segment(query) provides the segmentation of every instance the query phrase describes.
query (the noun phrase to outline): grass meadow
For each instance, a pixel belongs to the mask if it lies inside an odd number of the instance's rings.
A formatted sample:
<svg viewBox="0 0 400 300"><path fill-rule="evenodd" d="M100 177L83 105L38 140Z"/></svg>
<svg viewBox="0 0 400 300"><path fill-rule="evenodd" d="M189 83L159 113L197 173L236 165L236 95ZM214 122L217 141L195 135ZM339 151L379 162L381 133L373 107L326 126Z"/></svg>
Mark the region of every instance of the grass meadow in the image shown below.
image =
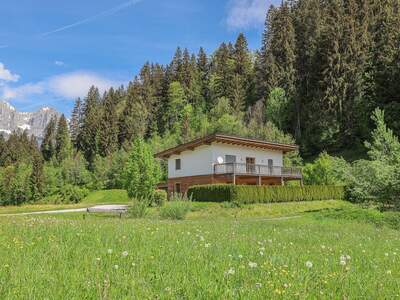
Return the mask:
<svg viewBox="0 0 400 300"><path fill-rule="evenodd" d="M232 209L201 204L184 221L168 221L157 218L155 210L145 219L133 219L104 215L89 215L84 219L81 214L50 216L0 217L0 299L267 299L400 299L400 232L390 228L357 221L321 217L319 212L303 213L313 209L312 204L299 203L290 208L300 217L284 219L269 219L273 216L283 215L288 208L283 204L276 204ZM346 209L348 204L338 201L327 201L327 207ZM315 209L323 208L323 202L315 202Z"/></svg>

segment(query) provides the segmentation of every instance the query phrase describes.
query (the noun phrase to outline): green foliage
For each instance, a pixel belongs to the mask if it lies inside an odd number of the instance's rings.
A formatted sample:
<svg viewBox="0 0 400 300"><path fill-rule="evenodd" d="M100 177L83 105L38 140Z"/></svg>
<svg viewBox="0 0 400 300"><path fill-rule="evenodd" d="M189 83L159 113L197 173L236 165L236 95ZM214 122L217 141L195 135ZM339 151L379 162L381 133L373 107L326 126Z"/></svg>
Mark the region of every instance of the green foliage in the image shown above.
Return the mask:
<svg viewBox="0 0 400 300"><path fill-rule="evenodd" d="M143 218L148 215L149 211L149 201L146 199L134 199L132 203L133 204L129 206L128 211L128 215L133 218Z"/></svg>
<svg viewBox="0 0 400 300"><path fill-rule="evenodd" d="M164 190L156 190L153 196L153 199L152 204L155 206L159 206L159 207L163 206L163 205L168 199L167 192Z"/></svg>
<svg viewBox="0 0 400 300"><path fill-rule="evenodd" d="M159 164L154 157L150 147L140 138L138 138L133 142L133 146L124 172L125 186L129 197L139 199L152 199L153 197L156 186L159 182L161 173Z"/></svg>
<svg viewBox="0 0 400 300"><path fill-rule="evenodd" d="M192 205L190 201L185 201L177 200L175 201L171 201L166 203L162 206L160 210L160 214L161 218L165 219L180 220L184 220L186 217L187 213L191 211L192 207Z"/></svg>
<svg viewBox="0 0 400 300"><path fill-rule="evenodd" d="M277 126L281 130L287 125L288 119L288 109L289 101L287 97L284 89L280 88L274 88L270 93L267 100L266 111L266 118Z"/></svg>
<svg viewBox="0 0 400 300"><path fill-rule="evenodd" d="M347 220L356 221L362 223L370 223L380 227L385 226L395 229L400 230L400 213L396 212L381 212L375 209L365 209L355 206L344 209L332 209L324 210L315 215L319 220L325 220L329 218L340 220Z"/></svg>
<svg viewBox="0 0 400 300"><path fill-rule="evenodd" d="M311 201L323 200L342 199L344 198L344 188L336 186L308 186L300 187L278 186L254 186L232 185L206 185L202 186L198 186L190 187L188 191L189 196L193 201L206 202L232 202L240 204L261 203L286 202Z"/></svg>
<svg viewBox="0 0 400 300"><path fill-rule="evenodd" d="M62 115L59 120L57 125L57 129L55 135L55 156L58 162L61 162L71 156L72 150L71 140L70 137L67 121L64 115Z"/></svg>
<svg viewBox="0 0 400 300"><path fill-rule="evenodd" d="M313 163L307 163L303 169L304 182L308 185L333 185L337 186L342 185L346 185L349 177L351 168L350 164L346 162L343 158L339 158L331 156L323 151Z"/></svg>
<svg viewBox="0 0 400 300"><path fill-rule="evenodd" d="M89 191L85 188L80 187L69 184L66 184L61 187L59 191L58 196L62 203L78 203L82 201L89 193Z"/></svg>
<svg viewBox="0 0 400 300"><path fill-rule="evenodd" d="M3 169L0 169L1 174L0 175L1 182L0 183L0 205L19 205L32 199L31 188L31 176L32 170L30 166L26 164L21 163L15 165L9 166Z"/></svg>

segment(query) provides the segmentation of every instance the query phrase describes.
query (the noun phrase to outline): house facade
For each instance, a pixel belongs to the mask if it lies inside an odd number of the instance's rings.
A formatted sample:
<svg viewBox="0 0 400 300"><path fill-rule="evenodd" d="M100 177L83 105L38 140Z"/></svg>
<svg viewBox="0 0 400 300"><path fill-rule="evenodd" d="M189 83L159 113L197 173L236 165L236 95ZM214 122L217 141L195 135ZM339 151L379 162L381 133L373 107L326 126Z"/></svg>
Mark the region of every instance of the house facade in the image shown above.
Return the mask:
<svg viewBox="0 0 400 300"><path fill-rule="evenodd" d="M218 134L213 134L167 150L156 154L156 157L168 160L168 193L184 193L191 185L228 183L233 184L256 185L284 185L287 180L298 180L302 181L301 169L283 167L283 157L284 153L297 150L297 146L293 145L274 143L258 140Z"/></svg>

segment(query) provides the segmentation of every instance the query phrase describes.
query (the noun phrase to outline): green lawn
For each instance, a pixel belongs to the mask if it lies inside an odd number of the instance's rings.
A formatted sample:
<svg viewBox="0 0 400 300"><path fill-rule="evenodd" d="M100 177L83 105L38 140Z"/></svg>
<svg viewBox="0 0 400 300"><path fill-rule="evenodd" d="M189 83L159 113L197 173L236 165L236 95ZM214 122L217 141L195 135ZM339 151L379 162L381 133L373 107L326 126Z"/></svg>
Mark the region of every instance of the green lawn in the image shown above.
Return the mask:
<svg viewBox="0 0 400 300"><path fill-rule="evenodd" d="M400 292L400 232L384 226L379 227L362 222L328 217L322 219L320 212L300 213L329 207L344 211L355 207L340 201L261 205L246 207L241 209L223 208L219 205L196 204L194 210L186 221L165 221L155 218L140 220L92 215L85 219L79 214L57 216L11 217L0 218L0 299L239 299L398 299ZM271 220L270 217L281 216L284 211L302 215L295 219Z"/></svg>
<svg viewBox="0 0 400 300"><path fill-rule="evenodd" d="M0 214L10 214L30 212L37 211L43 211L58 210L79 208L102 204L124 204L130 201L125 190L105 190L103 191L96 191L91 193L81 202L77 204L29 204L18 206L8 206L4 207L0 206Z"/></svg>

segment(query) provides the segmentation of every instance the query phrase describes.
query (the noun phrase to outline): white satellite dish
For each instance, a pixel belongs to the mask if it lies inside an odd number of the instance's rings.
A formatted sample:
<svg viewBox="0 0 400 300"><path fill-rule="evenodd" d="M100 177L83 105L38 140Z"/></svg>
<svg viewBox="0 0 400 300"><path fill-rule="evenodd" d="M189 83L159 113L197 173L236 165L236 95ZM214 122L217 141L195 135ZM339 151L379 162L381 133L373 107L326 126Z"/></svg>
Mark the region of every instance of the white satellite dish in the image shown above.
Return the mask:
<svg viewBox="0 0 400 300"><path fill-rule="evenodd" d="M221 164L224 162L223 158L222 157L218 157L217 160L218 163Z"/></svg>

